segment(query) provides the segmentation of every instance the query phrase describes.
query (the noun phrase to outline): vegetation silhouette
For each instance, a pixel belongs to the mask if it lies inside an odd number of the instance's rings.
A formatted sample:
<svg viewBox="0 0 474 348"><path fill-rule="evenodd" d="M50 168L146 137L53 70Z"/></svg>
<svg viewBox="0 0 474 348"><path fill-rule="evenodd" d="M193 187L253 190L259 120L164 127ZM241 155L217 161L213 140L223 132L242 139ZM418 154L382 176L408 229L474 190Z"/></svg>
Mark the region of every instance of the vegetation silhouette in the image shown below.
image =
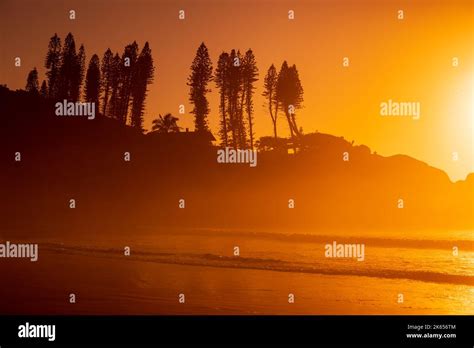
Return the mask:
<svg viewBox="0 0 474 348"><path fill-rule="evenodd" d="M45 61L46 79L42 83L40 92L34 69L27 78L27 90L35 90L51 99L66 99L77 102L83 93L83 100L95 103L98 112L105 116L113 118L125 125L129 125L143 132L143 119L145 111L148 86L152 83L155 70L152 54L147 41L139 54L137 42L126 45L121 57L108 48L103 55L102 63L96 53L92 57L85 75L85 47L82 45L77 53L74 36L69 32L63 43L56 33L50 39ZM220 54L214 74L211 58L204 41L198 48L191 66L191 72L188 78L189 100L193 106L191 113L195 116L195 129L199 132L209 132L208 119L210 111L209 103L206 95L210 92L209 83L214 80L220 96L219 112L220 116L220 124L218 132L221 144L238 149L255 148L255 142L253 97L258 76L258 69L254 52L249 48L243 56L236 48ZM278 136L276 131L278 112L284 110L290 131L294 152L299 145L297 138L301 133L296 124L295 110L302 107L303 93L296 66L289 67L285 60L279 74L272 64L265 78L263 95L267 97L270 115L273 123L275 139ZM80 91L84 83L84 92Z"/></svg>
<svg viewBox="0 0 474 348"><path fill-rule="evenodd" d="M84 100L96 103L97 111L101 110L102 114L116 119L123 124L129 124L138 129L143 131L143 116L145 108L148 85L153 82L154 68L152 54L147 41L139 55L138 43L134 42L125 47L121 59L118 53L114 55L109 47L105 52L101 63L97 54L92 55L87 71L84 89ZM77 53L74 35L70 32L66 37L63 44L57 34L53 35L50 40L45 60L46 74L47 81L43 81L41 88L41 95L46 96L51 99L65 99L75 102L81 99L81 90L84 83L85 58L85 48L82 44Z"/></svg>
<svg viewBox="0 0 474 348"><path fill-rule="evenodd" d="M255 88L255 82L258 81L258 70L255 57L253 51L249 49L242 58L239 50L232 49L230 53L222 52L219 57L215 74L214 79L220 95L220 103L219 107L220 115L220 127L218 132L221 139L221 143L224 147L230 146L234 148L254 148L254 138L253 95Z"/></svg>
<svg viewBox="0 0 474 348"><path fill-rule="evenodd" d="M164 116L159 115L158 118L153 120L152 123L152 131L157 131L162 133L179 132L181 128L176 124L179 119L173 116L169 113Z"/></svg>
<svg viewBox="0 0 474 348"><path fill-rule="evenodd" d="M368 147L350 142L341 137L318 133L301 135L301 149L294 156L287 153L284 139L271 137L274 144L262 139L258 143L258 164L254 169L246 164L219 164L216 160L217 147L211 134L203 132L153 132L146 134L135 128L98 114L94 120L81 117L58 117L54 115L54 101L25 91L13 91L0 86L0 102L4 109L0 131L0 150L2 181L1 217L6 229L18 235L23 231L27 236L46 229L48 233L67 234L82 233L131 233L141 226L160 228L193 228L206 227L284 231L288 232L342 229L377 230L379 234L388 229L400 231L400 236L412 236L422 229L473 229L474 174L470 174L466 180L452 183L444 172L409 157L401 155L386 157L374 154ZM77 209L69 209L67 203L72 197L78 202ZM177 202L182 198L186 200L186 209L178 209ZM297 202L294 209L287 208L289 198ZM405 201L405 209L397 208L399 198ZM124 153L130 153L131 161L124 161ZM16 154L21 153L21 161L14 161ZM157 178L167 185L155 185ZM342 160L347 152L350 160Z"/></svg>
<svg viewBox="0 0 474 348"><path fill-rule="evenodd" d="M273 130L275 139L278 139L277 132L277 123L278 109L279 105L276 92L278 79L278 74L274 65L272 64L269 68L265 77L264 82L264 90L262 94L267 100L267 104L269 112L273 125Z"/></svg>
<svg viewBox="0 0 474 348"><path fill-rule="evenodd" d="M152 83L155 69L150 47L146 42L141 51L136 42L126 45L122 56L107 49L100 63L98 55L93 55L84 75L85 50L83 44L76 53L73 34L67 36L63 45L56 33L50 40L45 60L46 78L38 92L39 80L34 68L28 75L26 91L11 91L5 86L0 87L0 102L3 108L0 133L3 203L0 218L15 231L38 229L43 226L54 232L78 233L81 229L117 231L135 229L140 225L194 227L282 229L287 231L329 229L399 229L408 233L421 229L473 228L474 174L453 184L444 172L404 155L382 157L366 147L329 134L315 133L304 134L297 125L296 112L303 107L303 89L296 66L283 61L279 74L272 63L266 74L263 93L274 128L274 135L254 139L253 97L258 71L254 54L250 49L243 56L238 49L220 53L214 73L207 48L204 43L199 46L188 81L196 128L182 132L174 116L167 114L154 120L152 131L144 135L143 123L148 85ZM210 111L207 95L211 80L215 83L219 96L219 146L258 150L258 164L254 169L245 164L218 164L216 140L209 130L207 119ZM94 101L100 111L92 121L82 117L57 117L54 111L55 103L62 98ZM277 136L276 123L282 111L291 130L289 139ZM73 213L65 203L73 196L80 204ZM188 209L177 209L176 202L184 196ZM290 198L296 202L296 209L287 208ZM153 185L158 175L165 185ZM401 198L406 205L402 210L396 205ZM29 211L29 220L21 218ZM12 160L19 154L22 161Z"/></svg>
<svg viewBox="0 0 474 348"><path fill-rule="evenodd" d="M88 68L86 76L85 93L85 100L88 102L94 102L97 109L100 109L99 100L101 89L100 65L98 56L94 54L91 59Z"/></svg>
<svg viewBox="0 0 474 348"><path fill-rule="evenodd" d="M190 76L188 78L188 86L190 87L189 96L189 100L193 106L191 113L195 115L195 129L199 132L204 132L209 130L207 119L207 117L210 111L209 104L206 95L210 90L207 86L212 79L212 63L207 48L203 42L197 50L196 55L192 63Z"/></svg>
<svg viewBox="0 0 474 348"><path fill-rule="evenodd" d="M27 92L38 93L39 93L38 70L37 72L36 66L34 69L29 72L25 89ZM43 84L42 87L43 89Z"/></svg>

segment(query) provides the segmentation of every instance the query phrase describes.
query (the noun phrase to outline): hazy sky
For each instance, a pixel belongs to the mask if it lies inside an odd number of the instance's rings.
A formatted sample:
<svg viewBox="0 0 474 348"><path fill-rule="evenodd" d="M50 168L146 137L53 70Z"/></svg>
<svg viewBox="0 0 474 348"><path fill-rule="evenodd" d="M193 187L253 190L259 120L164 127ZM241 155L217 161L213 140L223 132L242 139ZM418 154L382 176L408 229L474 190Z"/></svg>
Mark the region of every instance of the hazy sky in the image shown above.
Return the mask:
<svg viewBox="0 0 474 348"><path fill-rule="evenodd" d="M304 90L304 109L297 111L297 121L306 133L318 131L344 137L358 144L365 144L381 155L406 154L446 171L453 180L464 179L467 173L474 172L474 52L474 17L472 0L362 1L329 0L325 1L192 0L184 1L118 0L43 1L21 0L0 0L1 67L0 82L14 89L24 88L27 74L35 65L40 71L40 80L44 78L44 59L49 39L55 32L63 39L69 31L74 34L77 46L84 43L88 61L95 52L101 57L108 47L121 54L125 45L136 39L141 49L145 41L149 41L155 62L155 81L149 88L144 128L151 128L151 120L159 114L170 112L180 117L179 125L193 129L193 119L189 112L187 77L197 47L203 40L209 49L214 66L220 53L235 48L243 52L249 48L254 51L260 72L255 99L255 129L257 137L272 134L272 124L261 96L264 73L273 62L279 68L283 60L297 65ZM408 117L381 117L379 104L390 99L394 101L419 102L421 107L420 120ZM215 134L218 121L218 93L212 83L210 124ZM288 135L288 128L283 117L279 119L280 135ZM186 104L186 115L178 115L179 104ZM22 60L21 68L14 67L14 59L18 55ZM76 10L76 20L69 20L69 9ZM186 20L178 20L178 12L185 9ZM295 10L295 20L288 20L288 10ZM349 57L350 67L342 67L343 57ZM397 19L397 10L404 10L404 20ZM453 57L458 57L459 65L453 68ZM459 160L453 161L453 152L458 152Z"/></svg>

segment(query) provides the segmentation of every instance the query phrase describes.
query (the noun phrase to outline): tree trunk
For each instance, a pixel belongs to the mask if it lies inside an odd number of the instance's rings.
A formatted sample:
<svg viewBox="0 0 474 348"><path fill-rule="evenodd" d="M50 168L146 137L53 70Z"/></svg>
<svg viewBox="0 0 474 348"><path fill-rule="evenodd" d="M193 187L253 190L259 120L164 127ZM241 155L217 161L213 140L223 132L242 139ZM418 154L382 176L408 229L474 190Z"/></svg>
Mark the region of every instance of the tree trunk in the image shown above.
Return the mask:
<svg viewBox="0 0 474 348"><path fill-rule="evenodd" d="M226 118L226 111L225 100L225 96L223 95L222 94L221 99L222 114L223 120L222 118L223 124L224 142L225 147L229 146L228 145L227 129Z"/></svg>
<svg viewBox="0 0 474 348"><path fill-rule="evenodd" d="M239 144L240 148L245 148L245 138L243 118L244 113L243 106L244 108L245 95L245 91L242 92L242 93L238 115L239 119Z"/></svg>
<svg viewBox="0 0 474 348"><path fill-rule="evenodd" d="M252 151L254 147L253 144L253 129L252 125L251 112L249 108L248 115L249 128L250 146L250 147Z"/></svg>
<svg viewBox="0 0 474 348"><path fill-rule="evenodd" d="M277 121L277 117L278 109L276 106L275 115L273 115L272 106L271 98L270 96L269 109L269 110L273 125L274 135L275 139L277 139L277 125L276 127Z"/></svg>
<svg viewBox="0 0 474 348"><path fill-rule="evenodd" d="M104 117L106 115L106 111L108 100L108 96L110 87L107 85L105 89L104 100L103 108L103 112L102 113Z"/></svg>
<svg viewBox="0 0 474 348"><path fill-rule="evenodd" d="M294 153L296 154L297 149L296 146L296 135L299 134L295 131L294 130L294 126L287 108L285 108L285 114L287 118L290 130L293 146Z"/></svg>

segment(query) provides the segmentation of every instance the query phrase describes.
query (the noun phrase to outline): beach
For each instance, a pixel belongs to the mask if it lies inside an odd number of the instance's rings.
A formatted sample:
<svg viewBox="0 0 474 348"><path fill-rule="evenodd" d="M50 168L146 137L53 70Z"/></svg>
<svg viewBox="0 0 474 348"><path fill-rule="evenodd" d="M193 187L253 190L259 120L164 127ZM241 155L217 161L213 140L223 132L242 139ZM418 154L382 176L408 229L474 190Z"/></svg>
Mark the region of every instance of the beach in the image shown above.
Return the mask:
<svg viewBox="0 0 474 348"><path fill-rule="evenodd" d="M302 242L307 236L276 236L272 239L272 234L218 232L210 231L145 233L140 236L135 235L132 243L124 236L92 241L88 237L76 238L61 242L56 238L49 237L39 241L39 258L35 263L25 259L3 259L0 265L3 286L0 291L0 313L5 314L140 314L153 315L182 314L203 315L224 314L246 315L253 314L295 315L388 314L469 314L474 311L474 289L473 250L462 250L455 259L449 250L422 247L418 248L406 241L375 242L368 238L364 263L353 259L329 259L324 257L324 237L316 237L314 242ZM130 256L125 255L124 246L130 247ZM234 256L235 245L239 247L240 255ZM75 294L75 303L70 303L70 294ZM334 235L330 238L341 240L341 236ZM403 294L403 303L398 297ZM291 294L294 301L288 301Z"/></svg>

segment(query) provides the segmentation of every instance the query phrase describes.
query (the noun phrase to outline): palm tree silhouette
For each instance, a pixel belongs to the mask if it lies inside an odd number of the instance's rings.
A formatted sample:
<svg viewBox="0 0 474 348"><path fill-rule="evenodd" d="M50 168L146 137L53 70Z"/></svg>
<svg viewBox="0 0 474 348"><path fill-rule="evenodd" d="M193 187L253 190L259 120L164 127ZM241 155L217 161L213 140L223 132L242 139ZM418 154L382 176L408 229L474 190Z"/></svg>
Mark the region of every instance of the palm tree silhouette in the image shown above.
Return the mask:
<svg viewBox="0 0 474 348"><path fill-rule="evenodd" d="M169 113L167 113L164 117L160 114L156 120L155 118L152 122L152 131L157 131L161 133L164 133L179 132L181 128L177 124L178 118L173 116Z"/></svg>

